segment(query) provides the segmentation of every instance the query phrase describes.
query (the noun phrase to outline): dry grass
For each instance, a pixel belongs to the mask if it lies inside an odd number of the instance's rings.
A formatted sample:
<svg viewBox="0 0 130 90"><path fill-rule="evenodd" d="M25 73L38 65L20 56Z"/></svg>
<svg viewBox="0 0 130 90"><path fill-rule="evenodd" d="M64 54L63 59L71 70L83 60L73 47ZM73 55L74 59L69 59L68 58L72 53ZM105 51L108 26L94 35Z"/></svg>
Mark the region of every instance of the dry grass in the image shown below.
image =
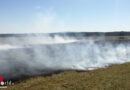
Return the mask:
<svg viewBox="0 0 130 90"><path fill-rule="evenodd" d="M105 69L99 69L91 71L86 72L68 71L58 74L54 74L51 76L46 76L48 77L42 76L40 76L36 77L21 81L22 82L17 83L16 82L14 86L10 86L6 89L11 90L130 90L130 63L126 63L126 64L119 65L115 65L107 68Z"/></svg>

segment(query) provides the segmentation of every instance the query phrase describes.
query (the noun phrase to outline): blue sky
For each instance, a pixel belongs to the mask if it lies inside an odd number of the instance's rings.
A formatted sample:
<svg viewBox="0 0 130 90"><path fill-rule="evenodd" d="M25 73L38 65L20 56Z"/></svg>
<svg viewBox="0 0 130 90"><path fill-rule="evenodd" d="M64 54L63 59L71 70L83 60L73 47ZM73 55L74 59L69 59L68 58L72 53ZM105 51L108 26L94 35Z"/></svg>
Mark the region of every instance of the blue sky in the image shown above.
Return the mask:
<svg viewBox="0 0 130 90"><path fill-rule="evenodd" d="M40 32L44 33L53 32L62 32L71 31L78 32L82 31L89 32L99 31L99 32L120 31L130 31L130 0L0 0L0 33L25 33Z"/></svg>

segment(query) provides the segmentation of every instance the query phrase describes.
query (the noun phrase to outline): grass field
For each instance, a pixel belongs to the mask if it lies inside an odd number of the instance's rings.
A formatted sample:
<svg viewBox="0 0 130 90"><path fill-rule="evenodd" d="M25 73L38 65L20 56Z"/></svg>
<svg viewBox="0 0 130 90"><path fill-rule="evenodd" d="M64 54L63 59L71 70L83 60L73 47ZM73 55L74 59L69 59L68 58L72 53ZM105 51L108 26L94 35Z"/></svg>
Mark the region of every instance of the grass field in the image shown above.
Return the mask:
<svg viewBox="0 0 130 90"><path fill-rule="evenodd" d="M20 82L15 82L15 85L13 86L8 86L7 90L130 90L130 63L125 63L127 64L118 65L114 65L109 67L105 69L99 69L91 71L82 72L74 71L66 71L58 74L54 74L50 76L39 76L31 78L24 80L18 81Z"/></svg>

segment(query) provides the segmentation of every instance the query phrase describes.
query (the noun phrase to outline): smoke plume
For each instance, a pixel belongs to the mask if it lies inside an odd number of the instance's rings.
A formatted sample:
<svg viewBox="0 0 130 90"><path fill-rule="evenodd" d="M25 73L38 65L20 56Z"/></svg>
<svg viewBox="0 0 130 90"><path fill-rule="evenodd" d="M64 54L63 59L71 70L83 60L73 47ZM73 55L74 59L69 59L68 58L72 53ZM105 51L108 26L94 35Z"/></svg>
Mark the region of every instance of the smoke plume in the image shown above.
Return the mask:
<svg viewBox="0 0 130 90"><path fill-rule="evenodd" d="M77 39L74 37L63 37L56 35L53 37L49 36L41 37L43 36L33 37L26 37L14 38L16 37L10 38L4 38L5 40L2 39L0 47L0 75L5 79L9 79L18 78L24 76L31 76L43 74L43 75L49 73L61 70L92 70L98 68L103 68L113 64L120 64L125 63L130 61L130 48L129 43L113 43L107 42L99 43L101 42L96 42L92 39Z"/></svg>

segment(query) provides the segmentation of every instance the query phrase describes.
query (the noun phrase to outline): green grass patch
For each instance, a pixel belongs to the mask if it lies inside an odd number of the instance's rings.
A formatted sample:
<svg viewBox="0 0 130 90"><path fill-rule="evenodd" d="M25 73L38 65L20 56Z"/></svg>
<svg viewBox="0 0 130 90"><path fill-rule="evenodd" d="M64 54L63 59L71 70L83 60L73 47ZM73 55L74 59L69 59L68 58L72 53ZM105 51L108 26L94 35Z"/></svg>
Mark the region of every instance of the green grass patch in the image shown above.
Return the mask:
<svg viewBox="0 0 130 90"><path fill-rule="evenodd" d="M114 65L109 67L105 69L100 69L89 71L84 72L70 71L66 71L58 74L54 74L51 76L40 76L34 77L24 80L23 80L19 82L15 82L15 85L13 86L8 86L7 90L130 90L130 63L125 63L127 64L118 65Z"/></svg>

